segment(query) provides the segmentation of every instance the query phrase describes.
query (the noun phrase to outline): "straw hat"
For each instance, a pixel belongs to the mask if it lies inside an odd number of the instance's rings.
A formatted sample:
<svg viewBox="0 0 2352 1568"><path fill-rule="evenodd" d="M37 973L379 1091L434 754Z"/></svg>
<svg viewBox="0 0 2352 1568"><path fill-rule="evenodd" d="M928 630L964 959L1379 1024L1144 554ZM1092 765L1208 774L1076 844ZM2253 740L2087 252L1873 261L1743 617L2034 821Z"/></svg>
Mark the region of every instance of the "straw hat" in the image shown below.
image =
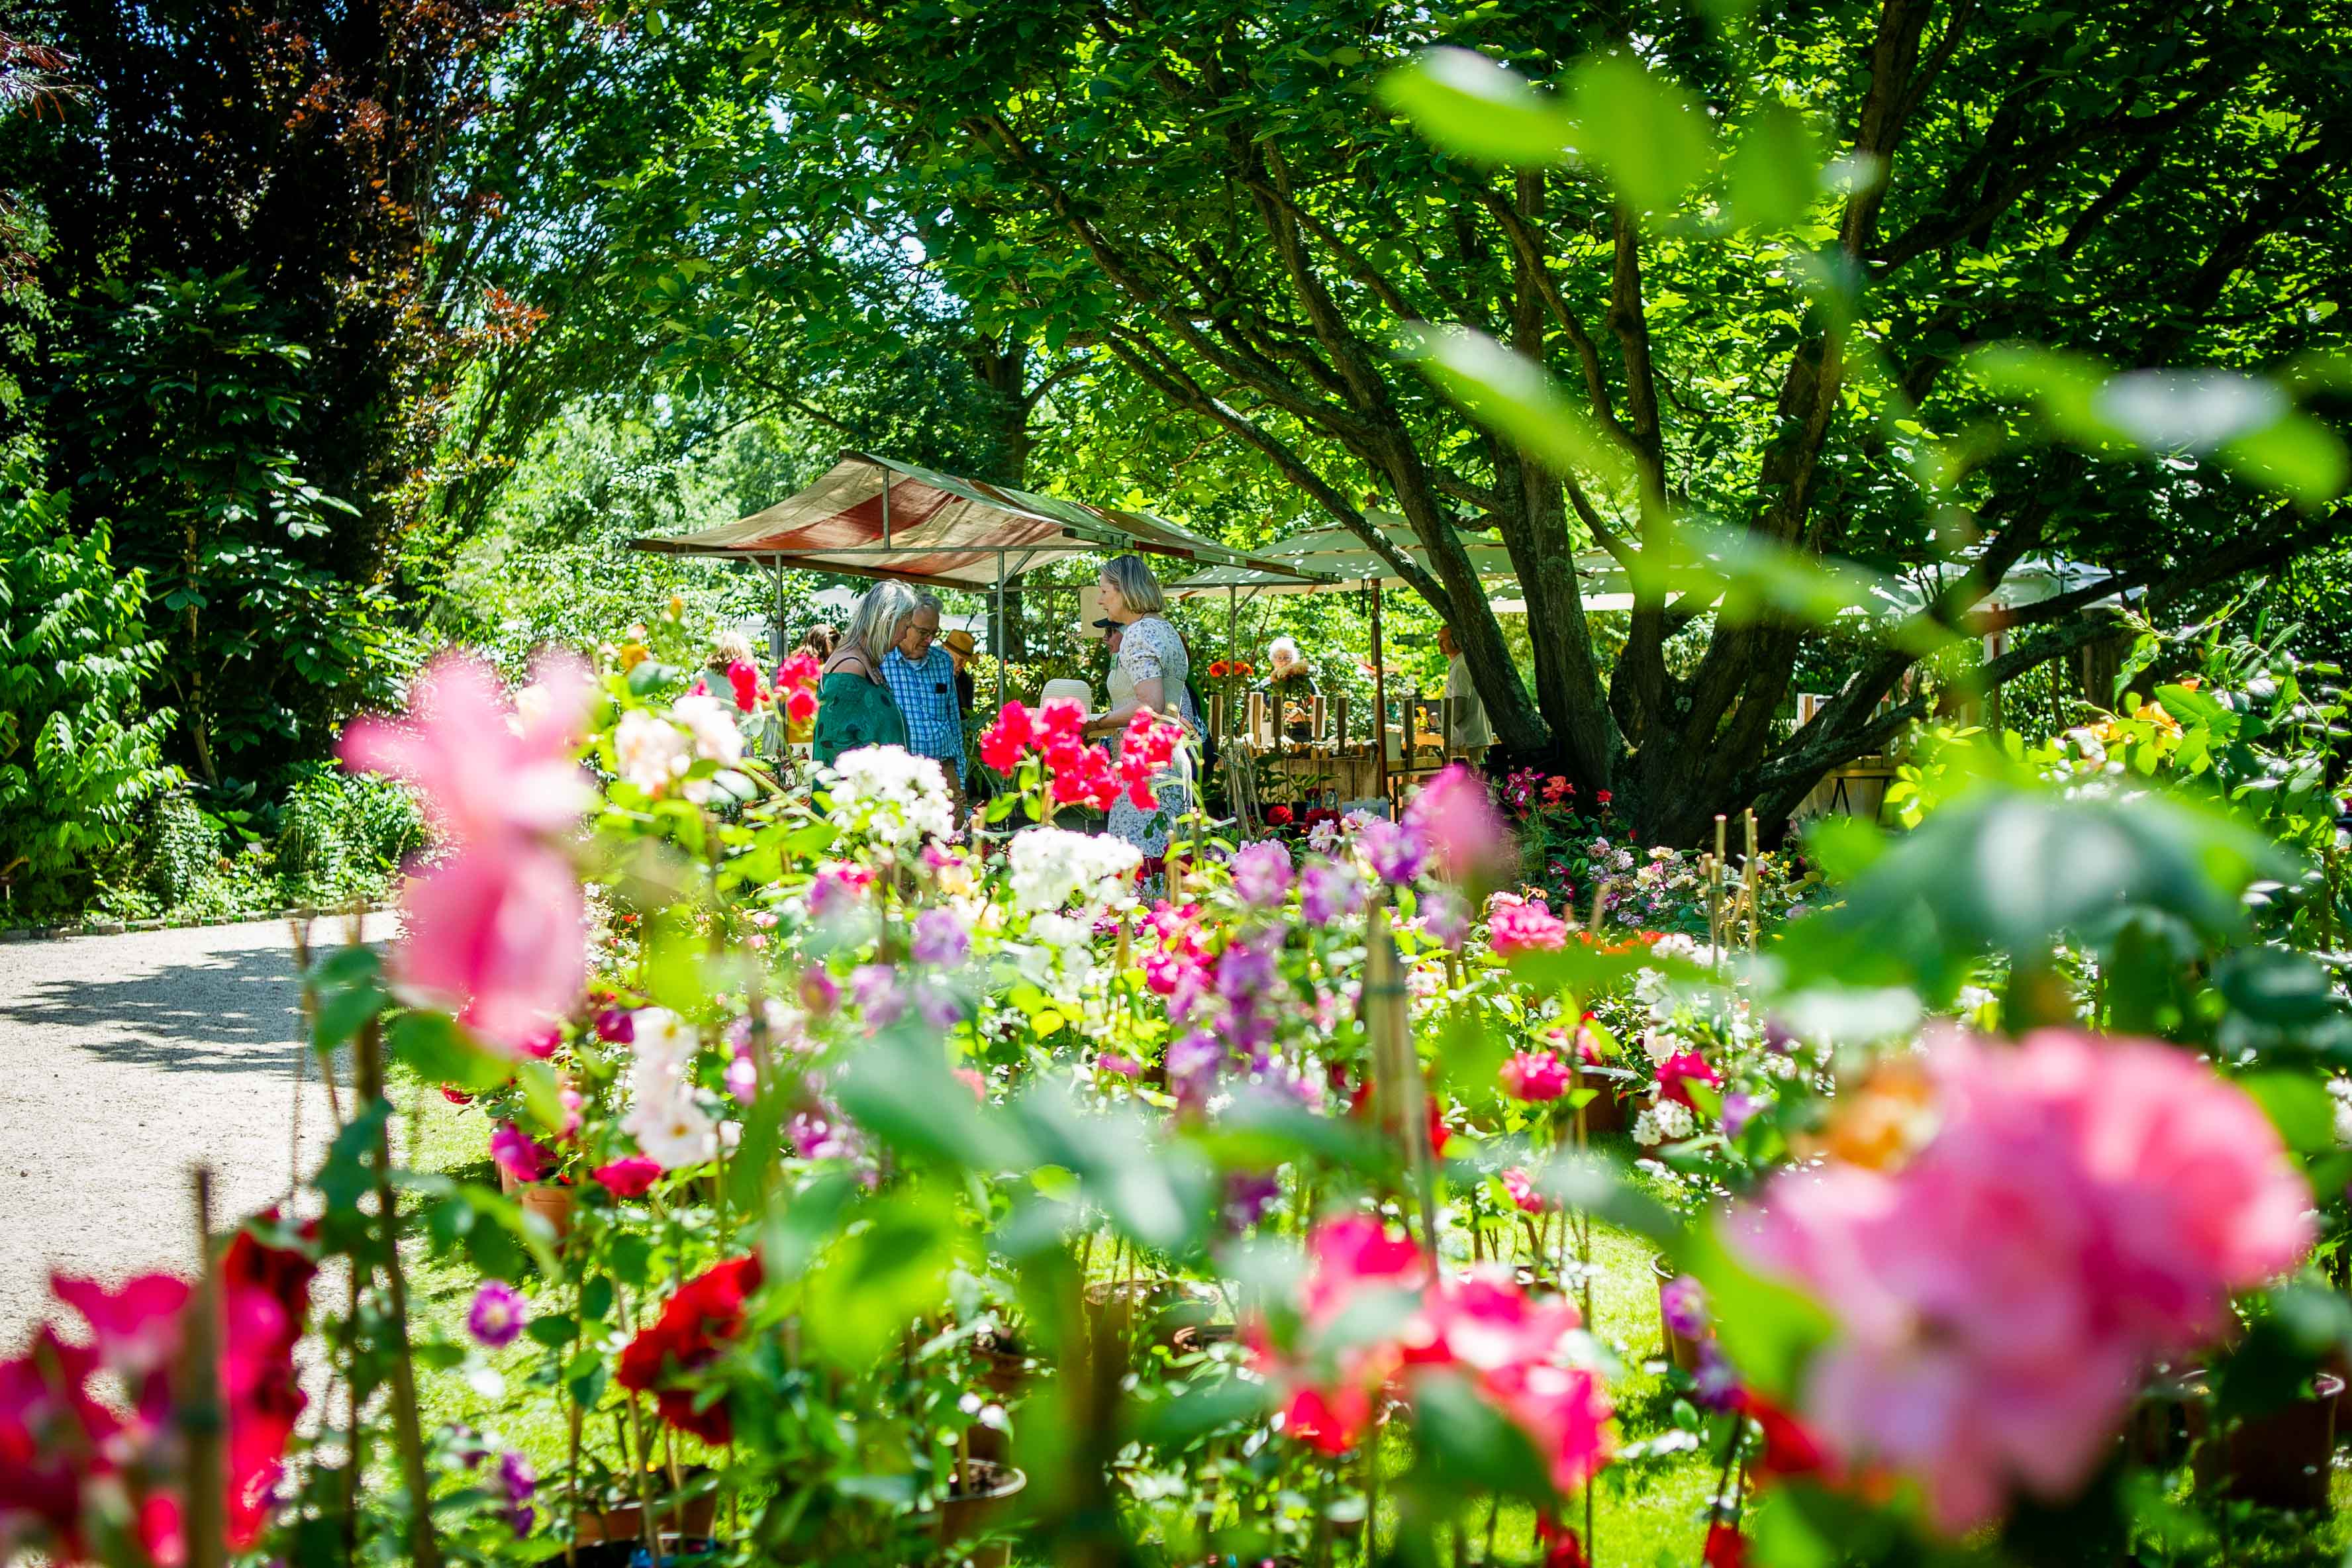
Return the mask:
<svg viewBox="0 0 2352 1568"><path fill-rule="evenodd" d="M976 641L970 632L962 630L950 631L942 640L943 645L950 653L959 667L971 658L976 651Z"/></svg>

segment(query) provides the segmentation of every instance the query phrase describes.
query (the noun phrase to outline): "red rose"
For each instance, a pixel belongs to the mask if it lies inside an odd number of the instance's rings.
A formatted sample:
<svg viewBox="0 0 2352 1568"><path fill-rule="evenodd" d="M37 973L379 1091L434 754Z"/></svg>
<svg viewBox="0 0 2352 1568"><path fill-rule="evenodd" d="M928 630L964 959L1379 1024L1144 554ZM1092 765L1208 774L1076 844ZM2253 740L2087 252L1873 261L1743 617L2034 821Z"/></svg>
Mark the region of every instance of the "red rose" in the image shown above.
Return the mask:
<svg viewBox="0 0 2352 1568"><path fill-rule="evenodd" d="M655 1393L661 1419L716 1447L732 1439L731 1412L724 1400L698 1410L695 1391L679 1374L694 1373L718 1358L740 1331L745 1300L762 1284L763 1273L757 1253L719 1264L684 1285L666 1302L655 1324L639 1331L622 1352L616 1379L625 1389Z"/></svg>

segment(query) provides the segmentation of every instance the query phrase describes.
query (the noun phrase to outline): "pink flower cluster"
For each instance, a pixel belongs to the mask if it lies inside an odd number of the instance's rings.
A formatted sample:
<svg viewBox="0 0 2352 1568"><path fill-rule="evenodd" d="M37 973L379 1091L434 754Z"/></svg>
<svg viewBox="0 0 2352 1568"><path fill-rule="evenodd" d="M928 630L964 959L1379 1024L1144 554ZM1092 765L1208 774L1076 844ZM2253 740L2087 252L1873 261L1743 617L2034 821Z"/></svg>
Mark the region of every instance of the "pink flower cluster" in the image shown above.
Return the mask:
<svg viewBox="0 0 2352 1568"><path fill-rule="evenodd" d="M1084 711L1078 703L1057 700L1033 710L1019 702L1008 702L979 740L982 760L991 770L1011 775L1033 756L1040 762L1054 805L1088 804L1107 811L1124 795L1140 810L1156 809L1153 779L1170 764L1182 732L1180 726L1139 710L1122 734L1116 760L1107 748L1087 744L1083 736Z"/></svg>
<svg viewBox="0 0 2352 1568"><path fill-rule="evenodd" d="M774 689L782 700L788 722L798 725L813 721L818 706L817 691L821 675L821 663L814 656L806 652L795 652L780 665L775 673Z"/></svg>
<svg viewBox="0 0 2352 1568"><path fill-rule="evenodd" d="M1495 881L1508 872L1516 858L1515 843L1483 779L1457 763L1436 773L1408 805L1402 822L1426 841L1441 875L1456 885Z"/></svg>
<svg viewBox="0 0 2352 1568"><path fill-rule="evenodd" d="M185 1562L174 1378L191 1286L174 1276L151 1273L111 1290L93 1281L52 1278L54 1296L86 1320L88 1343L70 1342L44 1322L26 1354L0 1363L0 1559L13 1560L29 1546L62 1562L89 1560L95 1538L118 1531L135 1540L149 1562ZM225 1511L229 1548L243 1552L257 1543L268 1515L284 1454L306 1400L294 1375L293 1351L307 1313L313 1263L298 1252L265 1245L240 1232L221 1259L218 1384L226 1416ZM129 1399L128 1409L110 1405L93 1383L102 1374Z"/></svg>
<svg viewBox="0 0 2352 1568"><path fill-rule="evenodd" d="M2294 1267L2314 1240L2310 1191L2262 1110L2194 1056L2164 1044L2044 1030L2011 1047L1952 1035L1934 1043L1927 1064L1938 1131L1911 1159L1889 1171L1845 1163L1781 1173L1734 1228L1734 1243L1756 1267L1800 1284L1829 1310L1838 1331L1805 1369L1798 1409L1831 1457L1849 1470L1878 1467L1916 1478L1937 1526L1957 1534L2000 1514L2015 1490L2057 1500L2075 1492L2097 1467L2150 1363L2193 1350L2229 1326L2229 1296Z"/></svg>
<svg viewBox="0 0 2352 1568"><path fill-rule="evenodd" d="M593 799L591 784L574 757L595 696L585 667L569 658L543 660L519 711L510 715L495 673L475 658L454 653L438 658L418 680L407 723L361 718L346 728L340 752L347 766L396 776L416 785L453 854L413 877L402 897L407 930L392 954L391 979L404 1002L452 1012L480 1037L515 1055L531 1054L553 1020L570 1008L584 984L583 904L578 880L560 842Z"/></svg>
<svg viewBox="0 0 2352 1568"><path fill-rule="evenodd" d="M1553 915L1544 899L1526 899L1511 894L1497 894L1490 900L1488 911L1488 942L1495 953L1507 957L1521 952L1538 951L1558 951L1563 947L1570 930L1565 921Z"/></svg>
<svg viewBox="0 0 2352 1568"><path fill-rule="evenodd" d="M1291 1436L1328 1455L1345 1452L1364 1439L1384 1399L1412 1400L1416 1381L1439 1374L1461 1378L1526 1434L1546 1463L1551 1481L1563 1493L1580 1486L1604 1465L1612 1449L1611 1406L1593 1372L1559 1363L1563 1343L1580 1322L1574 1306L1562 1300L1530 1298L1501 1269L1433 1279L1421 1249L1369 1216L1351 1216L1322 1225L1309 1241L1312 1266L1301 1300L1301 1331L1295 1358L1276 1352L1264 1321L1251 1323L1248 1334L1257 1369L1289 1390L1283 1425ZM1395 1294L1409 1310L1380 1320L1390 1326L1369 1338L1349 1332L1349 1323L1367 1321L1351 1309L1370 1293Z"/></svg>

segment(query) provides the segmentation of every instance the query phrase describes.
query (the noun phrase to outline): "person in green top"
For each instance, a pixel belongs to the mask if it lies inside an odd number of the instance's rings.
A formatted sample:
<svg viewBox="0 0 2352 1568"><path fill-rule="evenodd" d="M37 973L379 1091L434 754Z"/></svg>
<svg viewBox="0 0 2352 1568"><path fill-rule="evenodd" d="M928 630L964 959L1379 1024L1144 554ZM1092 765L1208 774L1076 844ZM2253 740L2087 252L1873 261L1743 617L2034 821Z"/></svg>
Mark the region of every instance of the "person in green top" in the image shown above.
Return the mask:
<svg viewBox="0 0 2352 1568"><path fill-rule="evenodd" d="M828 766L843 752L874 745L908 745L908 726L881 674L881 655L900 639L905 625L918 611L917 595L906 584L887 580L877 583L860 601L846 631L823 669L812 748L814 763Z"/></svg>

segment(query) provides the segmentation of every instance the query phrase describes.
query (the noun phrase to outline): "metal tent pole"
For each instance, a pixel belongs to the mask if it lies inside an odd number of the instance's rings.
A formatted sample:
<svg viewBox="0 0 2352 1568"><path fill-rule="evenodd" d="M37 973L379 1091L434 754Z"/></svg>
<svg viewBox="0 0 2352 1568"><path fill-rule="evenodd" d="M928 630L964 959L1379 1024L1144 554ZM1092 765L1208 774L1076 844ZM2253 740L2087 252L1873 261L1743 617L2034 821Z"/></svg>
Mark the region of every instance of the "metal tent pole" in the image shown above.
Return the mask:
<svg viewBox="0 0 2352 1568"><path fill-rule="evenodd" d="M784 566L782 555L771 558L774 572L774 595L772 622L772 654L773 662L782 664L785 648L784 607Z"/></svg>
<svg viewBox="0 0 2352 1568"><path fill-rule="evenodd" d="M1238 659L1238 588L1236 584L1229 584L1228 604L1228 663ZM1232 722L1232 702L1224 703L1227 733L1220 739L1229 738L1233 732Z"/></svg>
<svg viewBox="0 0 2352 1568"><path fill-rule="evenodd" d="M881 513L882 535L881 543L886 550L892 546L891 498L891 472L886 466L882 470Z"/></svg>
<svg viewBox="0 0 2352 1568"><path fill-rule="evenodd" d="M996 696L998 711L1002 713L1005 701L1005 667L1007 645L1005 617L1005 552L996 551L997 571L995 585L995 624L994 650L996 657Z"/></svg>

